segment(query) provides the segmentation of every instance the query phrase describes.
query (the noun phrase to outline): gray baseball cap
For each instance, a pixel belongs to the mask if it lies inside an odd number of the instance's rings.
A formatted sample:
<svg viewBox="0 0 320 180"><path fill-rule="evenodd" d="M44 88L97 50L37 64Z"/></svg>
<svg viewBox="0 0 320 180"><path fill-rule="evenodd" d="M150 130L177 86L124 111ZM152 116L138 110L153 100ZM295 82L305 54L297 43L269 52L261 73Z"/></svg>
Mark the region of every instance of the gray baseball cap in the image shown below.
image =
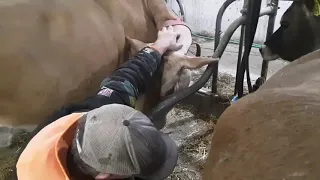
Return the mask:
<svg viewBox="0 0 320 180"><path fill-rule="evenodd" d="M167 135L156 129L147 116L140 112L128 106L117 104L109 104L88 112L85 116L86 120L83 128L83 132L77 133L76 137L77 147L80 158L87 164L99 172L127 176L133 176L149 180L162 180L169 176L173 171L176 165L178 156L177 147L174 141Z"/></svg>

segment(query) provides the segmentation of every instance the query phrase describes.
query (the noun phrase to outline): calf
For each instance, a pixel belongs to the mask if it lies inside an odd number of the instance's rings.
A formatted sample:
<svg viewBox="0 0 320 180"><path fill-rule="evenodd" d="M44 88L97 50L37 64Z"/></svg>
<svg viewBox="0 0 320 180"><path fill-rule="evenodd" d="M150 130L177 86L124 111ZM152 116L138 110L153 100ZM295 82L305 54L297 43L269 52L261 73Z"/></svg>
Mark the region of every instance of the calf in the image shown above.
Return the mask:
<svg viewBox="0 0 320 180"><path fill-rule="evenodd" d="M320 43L320 6L319 0L295 0L289 8L284 14L281 19L280 23L281 25L278 30L271 35L264 44L265 44L260 50L262 56L264 60L271 61L276 59L280 57L281 58L288 61L292 61L306 54L319 49Z"/></svg>
<svg viewBox="0 0 320 180"><path fill-rule="evenodd" d="M164 56L162 67L157 71L153 77L152 81L146 94L139 97L136 104L136 109L137 109L143 112L151 113L152 107L158 103L158 99L164 100L167 94L168 95L172 93L177 93L181 90L189 87L191 79L191 74L190 70L201 68L203 66L218 60L218 59L202 57L195 57L187 56L182 50L175 52L171 52ZM126 37L127 47L130 53L130 56L134 56L138 51L148 45L148 44L140 41L136 39L131 39L130 37ZM163 114L162 119L157 119L155 122L156 127L161 128L165 125L166 114Z"/></svg>

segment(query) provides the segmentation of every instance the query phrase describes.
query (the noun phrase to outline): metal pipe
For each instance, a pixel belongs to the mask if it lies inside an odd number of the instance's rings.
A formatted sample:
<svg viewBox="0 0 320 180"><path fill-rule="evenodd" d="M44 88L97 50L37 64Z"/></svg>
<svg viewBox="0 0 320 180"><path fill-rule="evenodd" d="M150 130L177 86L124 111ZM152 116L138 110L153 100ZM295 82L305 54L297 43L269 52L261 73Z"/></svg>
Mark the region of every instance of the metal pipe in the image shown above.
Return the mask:
<svg viewBox="0 0 320 180"><path fill-rule="evenodd" d="M247 78L247 82L249 93L251 93L253 88L252 87L250 76L249 61L250 52L252 47L252 43L253 43L256 30L260 15L261 7L262 0L249 0L248 3L247 8L247 12L246 14L248 18L246 22L245 34L244 47L244 51L241 63L236 82L236 86L237 90L238 98L241 98L244 94L243 89L243 85L245 76L245 74Z"/></svg>
<svg viewBox="0 0 320 180"><path fill-rule="evenodd" d="M184 5L183 4L180 0L176 0L176 1L178 4L180 10L181 16L182 17L184 22L186 22L185 11Z"/></svg>
<svg viewBox="0 0 320 180"><path fill-rule="evenodd" d="M167 114L173 107L174 105L178 103L185 98L198 91L209 79L213 72L217 69L218 63L219 62L215 62L213 63L208 65L207 69L205 71L198 81L196 82L188 88L187 88L183 90L178 93L175 93L171 95L165 100L160 103L153 109L152 114L148 117L152 120L150 121L155 121L161 117L163 117L163 114ZM228 27L217 48L214 54L213 53L213 58L220 58L225 50L227 45L233 34L238 27L245 22L246 18L245 16L242 16L237 19Z"/></svg>
<svg viewBox="0 0 320 180"><path fill-rule="evenodd" d="M236 80L234 90L234 95L237 95L238 91L238 89L237 85L239 82L238 78L241 65L242 61L242 53L243 47L244 31L245 27L243 24L241 28L241 33L239 47L238 56L237 67L236 76ZM269 5L265 8L261 9L259 16L269 15L273 14L275 6ZM242 12L243 15L246 15L247 11L247 5L248 1L246 0L246 3L245 1L244 6L241 12Z"/></svg>
<svg viewBox="0 0 320 180"><path fill-rule="evenodd" d="M236 0L227 0L222 6L219 11L217 16L216 23L215 35L214 50L215 51L218 46L220 42L221 30L221 23L223 15L228 6ZM212 82L211 93L216 94L217 92L217 87L218 71L218 65L217 68L212 74ZM268 7L262 9L260 13L260 17L263 16L268 15L273 11L273 7L272 6L268 6ZM248 0L245 0L244 5L244 7L242 11L245 13L246 11L245 7L247 6Z"/></svg>
<svg viewBox="0 0 320 180"><path fill-rule="evenodd" d="M277 13L279 0L271 0L271 2L270 4L273 9L271 10L273 10L269 17L267 30L266 39L270 37L273 33L274 29L275 21ZM268 71L268 67L269 63L268 61L263 60L261 70L261 77L265 80L266 80Z"/></svg>
<svg viewBox="0 0 320 180"><path fill-rule="evenodd" d="M229 0L225 1L219 10L218 15L217 13L215 32L214 48L214 52L218 46L220 41L221 31L221 27L223 15L225 11L228 7L228 6L232 4L235 0Z"/></svg>
<svg viewBox="0 0 320 180"><path fill-rule="evenodd" d="M214 63L208 65L207 69L205 71L198 81L196 82L188 88L185 89L177 93L175 93L169 96L155 107L154 107L151 115L149 115L149 118L153 121L159 117L163 116L163 114L167 114L173 107L173 106L181 101L185 98L193 94L203 87L209 79L210 77L217 68L218 64L218 62L214 62ZM232 24L228 27L223 36L221 39L221 41L215 51L212 57L215 58L221 58L221 57L229 42L236 29L241 25L245 23L246 19L246 16L242 16L232 22Z"/></svg>
<svg viewBox="0 0 320 180"><path fill-rule="evenodd" d="M273 8L278 8L272 5L269 5L265 8L261 9L260 14L260 16L268 15L272 16L272 15L274 12L274 10L278 10Z"/></svg>
<svg viewBox="0 0 320 180"><path fill-rule="evenodd" d="M243 25L241 25L241 32L239 44L238 55L237 65L236 74L236 80L235 84L236 84L237 84L238 75L238 71L239 73L242 57L243 48L244 40L244 36L245 26ZM234 95L238 94L237 93L237 86L235 85L234 88Z"/></svg>
<svg viewBox="0 0 320 180"><path fill-rule="evenodd" d="M221 27L223 15L228 6L234 2L236 0L229 0L225 1L219 10L218 15L217 13L216 24L214 45L214 52L218 46L220 42L221 31ZM213 70L212 77L212 82L211 93L217 93L217 85L218 71L218 65L214 71Z"/></svg>
<svg viewBox="0 0 320 180"><path fill-rule="evenodd" d="M237 70L236 68L236 79L234 89L234 95L236 95L238 91L237 90L237 86L236 86L239 73L238 73L240 70L242 59L242 55L244 42L245 30L245 25L241 25L241 30L239 46L238 51ZM242 16L245 16L247 12L247 8L248 0L245 0L243 5L243 9L241 10Z"/></svg>
<svg viewBox="0 0 320 180"><path fill-rule="evenodd" d="M225 32L223 37L222 37L221 41L217 47L212 57L215 58L220 58L222 55L232 36L236 29L246 21L246 17L244 16L242 16L237 19L229 26Z"/></svg>

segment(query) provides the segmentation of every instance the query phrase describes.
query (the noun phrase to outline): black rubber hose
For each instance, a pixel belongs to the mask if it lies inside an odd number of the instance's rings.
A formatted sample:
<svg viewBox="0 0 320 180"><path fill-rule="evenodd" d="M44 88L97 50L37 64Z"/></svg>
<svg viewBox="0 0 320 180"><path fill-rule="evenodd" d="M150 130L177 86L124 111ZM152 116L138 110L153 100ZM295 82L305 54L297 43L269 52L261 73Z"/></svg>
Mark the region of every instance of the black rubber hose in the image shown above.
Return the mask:
<svg viewBox="0 0 320 180"><path fill-rule="evenodd" d="M214 43L214 49L215 51L218 46L220 42L221 32L222 18L225 11L235 0L226 0L221 7L218 12L216 20L215 34Z"/></svg>
<svg viewBox="0 0 320 180"><path fill-rule="evenodd" d="M244 77L245 71L246 73L249 92L250 93L252 92L252 88L249 69L249 57L252 46L256 31L258 22L260 16L261 2L263 0L249 0L248 5L247 17L251 18L247 18L245 30L245 47L243 56L240 68L236 86L237 86L238 95L238 99L239 98L243 97L243 87Z"/></svg>
<svg viewBox="0 0 320 180"><path fill-rule="evenodd" d="M195 42L191 43L196 45L196 55L194 56L199 57L201 56L201 48L199 44Z"/></svg>
<svg viewBox="0 0 320 180"><path fill-rule="evenodd" d="M237 85L238 83L237 79L238 79L240 68L242 60L243 45L244 37L245 27L243 24L241 27L241 32L239 44L238 55L237 65L236 74L236 80L234 90L234 95L237 95L238 91Z"/></svg>
<svg viewBox="0 0 320 180"><path fill-rule="evenodd" d="M224 14L226 10L235 0L226 0L220 8L217 15L216 20L215 34L214 43L214 50L215 52L220 42L221 32L222 19ZM217 93L217 89L218 71L218 67L217 65L217 69L214 70L212 74L212 84L211 89L212 93Z"/></svg>
<svg viewBox="0 0 320 180"><path fill-rule="evenodd" d="M203 74L200 79L188 88L184 89L182 92L171 94L173 95L168 96L165 100L160 103L153 109L151 114L148 115L148 116L152 122L156 120L160 118L158 117L163 117L163 115L168 113L174 106L175 105L180 102L185 98L197 91L202 87L205 82L207 82L211 75L213 70L217 68L215 67L218 66L218 62L214 62L214 63L208 65L207 69L206 70Z"/></svg>

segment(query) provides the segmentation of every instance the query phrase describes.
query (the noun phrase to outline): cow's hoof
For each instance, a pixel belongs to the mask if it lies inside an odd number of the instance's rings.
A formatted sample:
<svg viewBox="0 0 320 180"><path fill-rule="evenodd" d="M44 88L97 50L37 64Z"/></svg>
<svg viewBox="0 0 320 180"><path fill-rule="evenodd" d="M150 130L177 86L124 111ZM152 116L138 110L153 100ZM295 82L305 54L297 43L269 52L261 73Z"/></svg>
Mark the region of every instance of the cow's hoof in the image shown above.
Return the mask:
<svg viewBox="0 0 320 180"><path fill-rule="evenodd" d="M6 148L10 146L11 146L12 142L13 134L13 128L11 127L7 127L3 126L1 127L0 128L0 148Z"/></svg>
<svg viewBox="0 0 320 180"><path fill-rule="evenodd" d="M254 85L253 86L253 92L254 92L260 88L260 86L262 86L264 84L265 80L263 77L259 77L256 81Z"/></svg>

